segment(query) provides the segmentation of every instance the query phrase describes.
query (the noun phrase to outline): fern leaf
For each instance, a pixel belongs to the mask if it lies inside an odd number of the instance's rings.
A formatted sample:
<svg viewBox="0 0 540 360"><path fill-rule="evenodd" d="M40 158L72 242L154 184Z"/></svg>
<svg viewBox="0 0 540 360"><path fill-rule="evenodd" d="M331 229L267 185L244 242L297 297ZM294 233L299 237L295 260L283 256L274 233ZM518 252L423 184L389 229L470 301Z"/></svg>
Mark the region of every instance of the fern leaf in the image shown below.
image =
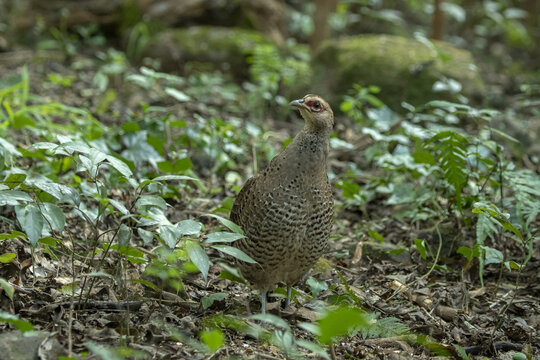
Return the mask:
<svg viewBox="0 0 540 360"><path fill-rule="evenodd" d="M463 136L457 133L450 131L444 131L437 134L430 139L428 143L435 141L439 141L438 150L440 157L439 159L440 165L443 170L445 180L454 187L456 194L456 203L461 210L461 192L467 181L468 177L466 169L467 159L467 150L468 140Z"/></svg>
<svg viewBox="0 0 540 360"><path fill-rule="evenodd" d="M495 220L492 217L485 213L479 213L478 220L476 226L476 243L482 245L484 244L486 238L488 237L492 238L493 234L497 233L497 229Z"/></svg>

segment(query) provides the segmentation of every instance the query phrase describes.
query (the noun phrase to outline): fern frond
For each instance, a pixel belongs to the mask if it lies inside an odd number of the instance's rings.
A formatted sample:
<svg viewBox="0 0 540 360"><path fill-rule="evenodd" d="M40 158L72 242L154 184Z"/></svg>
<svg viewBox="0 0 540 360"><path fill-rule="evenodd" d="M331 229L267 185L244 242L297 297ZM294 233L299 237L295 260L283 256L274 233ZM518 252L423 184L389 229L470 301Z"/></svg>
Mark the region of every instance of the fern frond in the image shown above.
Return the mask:
<svg viewBox="0 0 540 360"><path fill-rule="evenodd" d="M485 213L479 213L478 220L476 226L476 243L480 245L484 244L486 238L493 238L493 234L497 234L498 230L496 226L497 222L492 217Z"/></svg>
<svg viewBox="0 0 540 360"><path fill-rule="evenodd" d="M440 166L443 170L445 180L454 187L456 194L456 203L461 210L461 192L467 181L468 177L466 169L467 161L467 150L468 140L463 136L455 132L449 131L443 131L432 137L428 142L429 143L436 141L439 142L437 149L439 154L439 160Z"/></svg>
<svg viewBox="0 0 540 360"><path fill-rule="evenodd" d="M540 213L540 177L531 170L523 169L510 172L506 174L509 186L512 190L516 201L515 208L515 215L522 224L523 229L528 229L530 224Z"/></svg>
<svg viewBox="0 0 540 360"><path fill-rule="evenodd" d="M369 326L364 326L356 330L358 331L363 339L370 338L382 338L398 336L403 335L409 333L409 328L398 319L394 317L382 318L378 318L380 314L376 313L377 314L369 314L373 317L369 323Z"/></svg>

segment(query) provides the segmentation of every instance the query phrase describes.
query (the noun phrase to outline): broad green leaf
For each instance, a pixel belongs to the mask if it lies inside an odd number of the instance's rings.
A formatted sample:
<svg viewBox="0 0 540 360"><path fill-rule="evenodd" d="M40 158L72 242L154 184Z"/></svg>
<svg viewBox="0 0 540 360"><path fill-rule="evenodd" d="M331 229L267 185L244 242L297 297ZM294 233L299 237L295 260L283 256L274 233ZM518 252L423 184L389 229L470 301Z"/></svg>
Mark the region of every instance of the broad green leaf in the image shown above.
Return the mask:
<svg viewBox="0 0 540 360"><path fill-rule="evenodd" d="M180 173L188 170L192 168L194 166L193 165L192 161L188 158L187 157L178 160L174 162L174 166L173 166L175 174L176 173Z"/></svg>
<svg viewBox="0 0 540 360"><path fill-rule="evenodd" d="M34 329L33 325L30 322L20 319L19 316L15 315L2 311L0 311L0 321L6 322L11 324L13 325L19 330L24 333L25 332L30 331Z"/></svg>
<svg viewBox="0 0 540 360"><path fill-rule="evenodd" d="M11 284L8 283L5 279L1 278L0 279L0 285L1 287L5 292L11 300L13 300L14 288Z"/></svg>
<svg viewBox="0 0 540 360"><path fill-rule="evenodd" d="M56 149L59 145L54 143L48 142L37 142L39 143L35 143L28 147L28 150L38 149L47 150L51 150Z"/></svg>
<svg viewBox="0 0 540 360"><path fill-rule="evenodd" d="M212 352L215 352L221 348L225 342L224 333L219 329L215 329L211 330L204 330L199 333L199 337L202 343L206 345Z"/></svg>
<svg viewBox="0 0 540 360"><path fill-rule="evenodd" d="M205 214L205 216L207 216L215 218L232 231L239 234L243 234L243 232L240 226L239 226L233 222L220 216L213 214Z"/></svg>
<svg viewBox="0 0 540 360"><path fill-rule="evenodd" d="M314 297L318 296L319 293L328 289L328 284L324 281L319 281L313 277L310 277L306 282L306 284L310 286L311 292Z"/></svg>
<svg viewBox="0 0 540 360"><path fill-rule="evenodd" d="M431 107L435 107L447 109L451 112L457 110L455 109L464 110L468 110L472 108L470 106L457 103L447 102L449 101L435 100L434 100L427 103L426 106Z"/></svg>
<svg viewBox="0 0 540 360"><path fill-rule="evenodd" d="M163 291L159 287L152 283L148 281L140 279L130 279L130 281L137 283L139 283L155 291Z"/></svg>
<svg viewBox="0 0 540 360"><path fill-rule="evenodd" d="M63 139L58 135L58 139L61 144L55 150L55 154L68 154L70 155L74 153L81 153L86 155L91 152L92 148L85 143L81 141L64 141L66 140L70 140L69 138Z"/></svg>
<svg viewBox="0 0 540 360"><path fill-rule="evenodd" d="M138 229L137 227L137 231L139 235L142 239L143 240L143 244L146 245L152 241L154 236L154 234L150 231L148 231L139 227Z"/></svg>
<svg viewBox="0 0 540 360"><path fill-rule="evenodd" d="M517 263L513 261L505 261L504 264L508 270L519 270L521 266Z"/></svg>
<svg viewBox="0 0 540 360"><path fill-rule="evenodd" d="M170 249L174 249L181 235L177 227L172 225L163 225L159 226L159 233L161 238L166 244Z"/></svg>
<svg viewBox="0 0 540 360"><path fill-rule="evenodd" d="M523 240L523 236L519 230L512 224L509 221L502 219L497 218L497 219L501 224L504 228L514 233L519 239Z"/></svg>
<svg viewBox="0 0 540 360"><path fill-rule="evenodd" d="M200 182L200 180L196 178L188 176L182 175L162 175L164 176L159 176L152 179L154 181L180 181L189 180L197 182Z"/></svg>
<svg viewBox="0 0 540 360"><path fill-rule="evenodd" d="M239 239L245 238L245 236L237 233L225 232L217 232L213 233L209 233L207 239L203 242L207 244L223 242L228 243L233 242Z"/></svg>
<svg viewBox="0 0 540 360"><path fill-rule="evenodd" d="M416 249L418 250L422 258L422 259L426 260L427 256L427 251L425 245L425 241L421 239L415 238L414 241Z"/></svg>
<svg viewBox="0 0 540 360"><path fill-rule="evenodd" d="M219 292L220 293L212 293L212 294L208 296L204 296L201 300L204 309L206 309L210 307L215 301L219 301L223 300L228 297L228 294Z"/></svg>
<svg viewBox="0 0 540 360"><path fill-rule="evenodd" d="M17 255L14 253L5 253L0 255L0 263L8 263L12 261Z"/></svg>
<svg viewBox="0 0 540 360"><path fill-rule="evenodd" d="M56 248L58 243L62 243L62 241L49 236L41 238L40 237L39 243L42 244L50 246L54 248Z"/></svg>
<svg viewBox="0 0 540 360"><path fill-rule="evenodd" d="M110 204L124 215L129 215L130 212L129 211L122 203L114 199L110 199L110 197L108 200Z"/></svg>
<svg viewBox="0 0 540 360"><path fill-rule="evenodd" d="M520 142L520 141L513 137L509 135L504 132L499 130L492 127L490 127L490 131L493 133L498 135L505 139L519 144Z"/></svg>
<svg viewBox="0 0 540 360"><path fill-rule="evenodd" d="M313 342L305 340L299 339L295 341L297 345L306 349L312 352L318 356L328 360L332 359L330 357L324 348L317 344Z"/></svg>
<svg viewBox="0 0 540 360"><path fill-rule="evenodd" d="M65 185L52 182L38 181L31 181L28 185L32 185L49 194L56 198L58 201L71 203L76 205L80 204L80 196L79 191L75 189Z"/></svg>
<svg viewBox="0 0 540 360"><path fill-rule="evenodd" d="M233 247L232 246L222 245L216 244L218 245L212 245L210 246L224 253L232 256L242 261L250 263L257 263L257 262L241 250Z"/></svg>
<svg viewBox="0 0 540 360"><path fill-rule="evenodd" d="M485 265L489 264L494 263L498 264L503 262L504 261L504 257L501 251L498 250L487 246L482 247L485 252L484 254L485 258Z"/></svg>
<svg viewBox="0 0 540 360"><path fill-rule="evenodd" d="M122 129L127 132L136 132L140 131L140 126L135 122L126 122L122 124Z"/></svg>
<svg viewBox="0 0 540 360"><path fill-rule="evenodd" d="M476 207L472 209L472 213L487 213L498 222L499 222L502 227L514 233L521 240L523 240L523 236L519 230L506 219L505 215L494 209L485 207Z"/></svg>
<svg viewBox="0 0 540 360"><path fill-rule="evenodd" d="M202 224L199 222L193 220L187 219L189 220L184 220L177 223L176 226L181 234L181 236L190 235L194 236L198 236L200 233L202 228Z"/></svg>
<svg viewBox="0 0 540 360"><path fill-rule="evenodd" d="M193 164L189 158L183 158L174 162L174 163L170 161L166 161L158 162L157 164L159 169L164 172L166 173L170 173L177 174L184 172L192 168Z"/></svg>
<svg viewBox="0 0 540 360"><path fill-rule="evenodd" d="M320 327L317 325L319 324L308 322L300 322L302 323L298 323L298 327L299 327L315 335L320 335Z"/></svg>
<svg viewBox="0 0 540 360"><path fill-rule="evenodd" d="M10 174L2 183L7 185L10 189L12 189L16 187L22 183L26 178L26 174L18 173L13 173L15 174Z"/></svg>
<svg viewBox="0 0 540 360"><path fill-rule="evenodd" d="M188 95L183 92L173 88L168 88L170 87L166 88L165 89L165 93L171 96L180 102L186 102L190 100L192 99L188 96Z"/></svg>
<svg viewBox="0 0 540 360"><path fill-rule="evenodd" d="M434 155L430 152L426 151L417 151L412 154L413 160L417 163L423 163L431 165L435 165L435 159Z"/></svg>
<svg viewBox="0 0 540 360"><path fill-rule="evenodd" d="M164 210L167 209L167 204L163 198L159 196L153 195L143 195L137 200L136 205L137 207L148 206L154 206Z"/></svg>
<svg viewBox="0 0 540 360"><path fill-rule="evenodd" d="M369 316L363 311L359 309L350 307L342 307L328 312L325 317L319 321L320 332L319 339L323 344L329 344L334 341L339 337L347 335L352 331L360 327L367 327L369 324Z"/></svg>
<svg viewBox="0 0 540 360"><path fill-rule="evenodd" d="M127 178L131 178L133 176L132 172L127 164L121 160L111 155L107 155L106 158L107 160L111 165L113 167L125 177Z"/></svg>
<svg viewBox="0 0 540 360"><path fill-rule="evenodd" d="M0 206L10 205L13 206L18 205L22 202L31 202L32 198L25 192L17 190L0 190Z"/></svg>
<svg viewBox="0 0 540 360"><path fill-rule="evenodd" d="M190 259L193 263L201 272L206 282L207 279L210 263L209 259L206 253L199 243L191 240L185 240L185 249L187 252Z"/></svg>
<svg viewBox="0 0 540 360"><path fill-rule="evenodd" d="M170 121L169 123L171 127L185 128L187 126L187 122L183 120L172 120L174 121Z"/></svg>
<svg viewBox="0 0 540 360"><path fill-rule="evenodd" d="M42 214L48 222L47 224L51 226L53 230L59 231L63 231L66 221L65 216L63 212L57 205L50 203L43 203L42 206L43 212Z"/></svg>
<svg viewBox="0 0 540 360"><path fill-rule="evenodd" d="M36 127L36 124L34 120L30 117L26 115L19 112L18 113L17 112L13 118L12 126L15 129L31 128Z"/></svg>
<svg viewBox="0 0 540 360"><path fill-rule="evenodd" d="M384 237L376 231L374 230L369 230L368 233L370 237L380 242L380 243L384 243Z"/></svg>
<svg viewBox="0 0 540 360"><path fill-rule="evenodd" d="M361 189L359 185L358 184L343 180L341 180L341 181L337 186L337 187L342 189L343 191L343 197L351 199L355 199L355 195L359 194Z"/></svg>
<svg viewBox="0 0 540 360"><path fill-rule="evenodd" d="M88 156L83 155L79 155L80 160L83 165L90 174L90 176L94 178L98 176L98 172L99 164L106 160L107 155L100 151L96 149L92 148L87 155Z"/></svg>
<svg viewBox="0 0 540 360"><path fill-rule="evenodd" d="M13 156L17 156L17 157L21 156L21 154L12 144L1 137L0 138L0 148L1 148L6 152Z"/></svg>
<svg viewBox="0 0 540 360"><path fill-rule="evenodd" d="M473 251L471 248L464 246L462 246L458 248L457 253L462 255L466 257L468 261L471 261L473 257Z"/></svg>
<svg viewBox="0 0 540 360"><path fill-rule="evenodd" d="M218 265L224 268L224 270L220 272L219 277L221 279L225 279L236 282L241 283L245 283L245 281L239 271L234 267L222 262L218 263Z"/></svg>
<svg viewBox="0 0 540 360"><path fill-rule="evenodd" d="M24 206L16 206L15 208L17 220L18 220L22 228L26 234L32 246L35 246L41 236L44 224L44 219L39 208L36 205L31 204Z"/></svg>
<svg viewBox="0 0 540 360"><path fill-rule="evenodd" d="M129 227L124 224L121 224L119 229L118 232L118 243L120 247L126 246L128 245L132 235L132 231Z"/></svg>
<svg viewBox="0 0 540 360"><path fill-rule="evenodd" d="M21 238L27 238L26 234L23 233L15 230L12 230L10 234L0 234L0 240L8 239Z"/></svg>
<svg viewBox="0 0 540 360"><path fill-rule="evenodd" d="M144 75L151 78L156 79L162 79L166 81L167 83L178 84L182 84L186 81L181 77L176 75L160 72L158 72L152 69L143 66L143 67L140 68L140 72Z"/></svg>

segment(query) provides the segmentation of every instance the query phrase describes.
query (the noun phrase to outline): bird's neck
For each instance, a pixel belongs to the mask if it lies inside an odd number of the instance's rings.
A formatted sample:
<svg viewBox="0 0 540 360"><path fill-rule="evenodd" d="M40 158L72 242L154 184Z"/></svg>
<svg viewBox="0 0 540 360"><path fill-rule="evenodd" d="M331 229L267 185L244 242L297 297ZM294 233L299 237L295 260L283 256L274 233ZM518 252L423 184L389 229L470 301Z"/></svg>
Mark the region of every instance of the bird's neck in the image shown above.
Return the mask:
<svg viewBox="0 0 540 360"><path fill-rule="evenodd" d="M288 156L294 156L296 161L292 162L303 171L312 172L310 171L317 172L322 171L326 172L326 162L329 151L329 131L317 132L305 130L300 131L291 143L288 148L290 147Z"/></svg>
<svg viewBox="0 0 540 360"><path fill-rule="evenodd" d="M312 134L328 140L329 137L333 130L332 128L327 126L326 124L322 124L318 127L317 124L310 121L306 121L304 127L302 131L303 132L307 134Z"/></svg>

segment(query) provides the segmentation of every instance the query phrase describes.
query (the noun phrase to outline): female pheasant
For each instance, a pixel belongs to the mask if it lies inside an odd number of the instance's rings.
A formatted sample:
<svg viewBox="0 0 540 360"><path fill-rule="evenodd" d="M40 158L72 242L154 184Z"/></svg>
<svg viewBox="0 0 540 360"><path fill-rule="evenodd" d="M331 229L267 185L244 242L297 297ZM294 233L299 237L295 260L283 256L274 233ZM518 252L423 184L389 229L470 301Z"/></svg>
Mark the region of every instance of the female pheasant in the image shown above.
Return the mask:
<svg viewBox="0 0 540 360"><path fill-rule="evenodd" d="M317 95L308 94L301 99L292 101L290 105L298 108L305 121L305 126L285 149L271 161L267 168L248 180L236 198L230 216L231 220L241 226L246 238L234 242L235 246L256 260L256 264L238 261L238 266L244 277L261 293L262 313L266 313L266 295L279 281L287 284L287 306L290 301L291 287L304 276L326 249L332 226L333 214L333 197L327 174L327 158L329 150L329 139L334 123L333 112L327 102Z"/></svg>

